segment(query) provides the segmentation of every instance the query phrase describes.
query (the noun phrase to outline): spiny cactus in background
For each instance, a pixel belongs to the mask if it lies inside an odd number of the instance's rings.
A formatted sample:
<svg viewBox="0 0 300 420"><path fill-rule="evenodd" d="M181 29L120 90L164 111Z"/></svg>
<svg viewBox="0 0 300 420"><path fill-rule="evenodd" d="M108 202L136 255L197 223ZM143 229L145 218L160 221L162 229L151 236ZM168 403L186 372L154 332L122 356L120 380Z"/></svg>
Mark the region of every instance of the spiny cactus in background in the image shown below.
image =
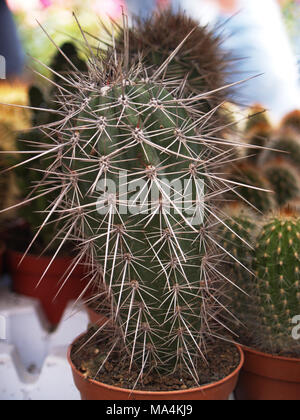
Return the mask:
<svg viewBox="0 0 300 420"><path fill-rule="evenodd" d="M284 129L290 129L294 131L299 134L300 134L300 110L296 110L288 114L284 117L282 121L281 126Z"/></svg>
<svg viewBox="0 0 300 420"><path fill-rule="evenodd" d="M133 365L140 369L139 381L143 374L156 370L170 375L176 370L185 371L199 384L197 365L205 356L206 348L213 336L220 336L225 328L219 317L221 310L219 282L227 279L218 268L223 247L213 236L220 219L217 208L221 196L232 184L219 175L219 165L224 163L224 153L215 154L216 146L222 139L207 138L203 133L203 126L210 121L196 106L202 95L188 97L183 93L185 82L173 81L163 76L185 40L154 73L141 64L129 65L128 49L122 55L111 48L105 56L97 56L90 50L88 74L74 71L76 76L63 76L64 89L58 92L56 100L60 106L49 112L56 113L59 118L53 124L42 127L47 139L40 141L42 151L35 158L41 161L43 178L37 186L57 195L45 209L47 217L43 225L48 226L48 218L55 214L58 221L64 225L60 248L70 237L77 240L79 253L77 261L88 257L91 277L107 291L115 332L109 336L113 347L104 350L107 357L118 347L126 359L130 370ZM101 370L105 363L101 350L99 356ZM36 151L37 143L28 144Z"/></svg>
<svg viewBox="0 0 300 420"><path fill-rule="evenodd" d="M268 145L270 141L272 134L272 127L268 124L264 122L260 122L253 126L251 130L246 134L245 140L247 145L253 146L257 146L257 149L250 147L246 147L246 155L250 161L256 163L259 158L262 152Z"/></svg>
<svg viewBox="0 0 300 420"><path fill-rule="evenodd" d="M271 210L275 207L274 195L272 192L272 188L269 182L264 175L256 166L246 163L240 163L232 166L227 177L230 180L241 186L239 188L235 187L235 192L226 193L226 199L235 200L237 195L240 197L241 201L262 212L265 213Z"/></svg>
<svg viewBox="0 0 300 420"><path fill-rule="evenodd" d="M298 198L292 200L287 203L286 208L288 208L292 211L296 213L300 214L300 196L296 197Z"/></svg>
<svg viewBox="0 0 300 420"><path fill-rule="evenodd" d="M225 217L225 225L220 228L220 235L219 239L226 250L228 254L225 260L225 268L228 273L228 277L232 280L232 284L228 284L226 290L226 294L229 299L229 308L235 317L238 328L240 331L241 323L244 324L248 313L248 307L251 302L252 284L254 275L251 270L252 266L253 252L253 241L257 227L259 216L245 205L238 202L234 202L226 206L223 210Z"/></svg>
<svg viewBox="0 0 300 420"><path fill-rule="evenodd" d="M268 126L271 128L272 126L271 120L269 115L265 108L258 104L254 105L247 110L247 119L245 128L245 132L247 133L253 129L261 124Z"/></svg>
<svg viewBox="0 0 300 420"><path fill-rule="evenodd" d="M300 357L300 343L293 338L292 333L293 328L292 319L299 314L300 300L300 217L287 210L276 216L269 219L263 228L257 240L256 255L254 262L254 267L257 277L255 284L255 301L252 305L252 317L256 321L248 326L253 330L253 339L257 348L270 353Z"/></svg>
<svg viewBox="0 0 300 420"><path fill-rule="evenodd" d="M278 158L271 161L264 165L264 173L270 184L275 194L275 198L277 203L280 208L286 205L290 201L300 196L300 176L299 171L296 170L294 166L282 159Z"/></svg>
<svg viewBox="0 0 300 420"><path fill-rule="evenodd" d="M51 65L52 70L54 75L53 78L54 82L61 88L65 88L64 81L61 76L65 77L70 75L75 69L79 72L85 73L87 70L87 66L85 62L79 56L79 52L77 47L73 43L69 42L65 42L60 48L60 49L53 58ZM55 98L57 88L54 84L52 94ZM69 58L67 61L65 57ZM70 86L67 87L70 89Z"/></svg>
<svg viewBox="0 0 300 420"><path fill-rule="evenodd" d="M173 13L170 9L161 13L152 15L149 19L135 19L128 35L131 60L138 61L142 55L145 64L149 67L148 72L153 73L165 61L186 36L191 34L167 69L166 78L181 80L185 80L184 91L186 96L211 93L204 97L199 97L197 107L206 114L207 122L204 127L210 130L215 124L220 131L220 125L226 115L226 110L220 111L222 103L228 101L230 97L229 89L223 89L227 73L229 70L230 60L220 47L222 40L207 27L199 26L198 22L183 12ZM124 45L124 31L121 31L118 41L118 48L123 49Z"/></svg>
<svg viewBox="0 0 300 420"><path fill-rule="evenodd" d="M286 130L280 132L277 136L272 139L268 146L269 150L264 150L259 158L259 162L262 167L267 162L276 158L280 157L292 163L299 171L300 165L300 135L295 134L290 130Z"/></svg>
<svg viewBox="0 0 300 420"><path fill-rule="evenodd" d="M38 127L44 124L48 124L50 117L46 112L37 109L47 109L48 105L41 90L37 86L32 86L29 90L30 105L32 108L32 129L20 132L18 136L17 143L18 151L23 153L18 159L15 170L17 184L19 189L19 197L27 203L21 207L18 212L28 224L32 235L34 236L37 230L42 226L45 219L45 212L53 200L57 197L57 193L51 193L51 189L55 189L56 185L52 185L50 179L41 188L40 184L44 177L46 172L51 166L51 160L46 156L35 159L36 154L31 152L37 146L47 149L50 140L45 133L34 127ZM53 235L53 225L44 225L39 235L39 245L44 248L48 246L53 249L57 245L52 243ZM23 152L26 152L26 159L29 163L25 165L21 164L24 159ZM30 241L33 238L26 238ZM34 199L32 197L40 197Z"/></svg>

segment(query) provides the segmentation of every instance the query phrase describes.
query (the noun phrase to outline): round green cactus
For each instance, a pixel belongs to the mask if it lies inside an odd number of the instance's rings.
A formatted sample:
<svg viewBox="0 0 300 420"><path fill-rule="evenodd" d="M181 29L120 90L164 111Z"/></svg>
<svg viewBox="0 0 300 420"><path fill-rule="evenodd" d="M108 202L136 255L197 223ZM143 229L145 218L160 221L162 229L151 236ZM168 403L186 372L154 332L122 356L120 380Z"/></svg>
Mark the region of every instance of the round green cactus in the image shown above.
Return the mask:
<svg viewBox="0 0 300 420"><path fill-rule="evenodd" d="M293 324L292 319L299 314L300 302L300 222L299 215L286 211L281 214L268 220L257 239L256 252L256 257L254 261L254 267L257 277L255 285L255 304L253 304L253 315L257 314L256 322L253 326L254 333L252 338L256 341L256 346L267 352L278 354L300 356L300 343L292 335Z"/></svg>

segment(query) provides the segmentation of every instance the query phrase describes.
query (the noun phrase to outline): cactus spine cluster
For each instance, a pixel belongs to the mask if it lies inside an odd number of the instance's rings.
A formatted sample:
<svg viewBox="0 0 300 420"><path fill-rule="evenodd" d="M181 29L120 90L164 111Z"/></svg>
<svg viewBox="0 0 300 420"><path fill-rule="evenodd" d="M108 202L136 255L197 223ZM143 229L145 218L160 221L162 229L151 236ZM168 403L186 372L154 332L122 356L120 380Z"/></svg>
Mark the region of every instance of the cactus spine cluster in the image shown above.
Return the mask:
<svg viewBox="0 0 300 420"><path fill-rule="evenodd" d="M227 280L218 268L223 248L213 234L221 219L216 208L219 199L228 187L226 180L219 175L220 163L224 163L224 152L216 154L218 139L214 140L204 135L204 127L209 118L198 109L199 100L211 97L210 93L190 96L183 94L185 81L172 80L164 75L185 41L185 39L155 72L140 62L131 64L128 49L121 53L113 48L99 57L89 47L89 70L85 73L79 72L74 65L68 77L61 75L63 86L54 101L60 105L50 112L56 114L55 121L42 127L48 141L43 140L41 153L35 157L48 164L47 169L43 169L39 187L57 193L45 211L47 216L42 226L47 227L53 214L63 226L60 236L61 244L56 251L69 239L76 239L78 246L78 261L86 258L91 276L107 293L115 332L110 336L112 344L109 354L118 346L127 359L129 368L135 366L140 370L139 380L145 372L157 371L169 374L180 368L198 383L197 361L205 359L206 347L213 336L220 336L225 327L218 316L221 310L219 282Z"/></svg>
<svg viewBox="0 0 300 420"><path fill-rule="evenodd" d="M255 340L259 348L270 353L300 356L300 344L292 335L292 318L299 314L300 300L300 217L286 211L285 213L273 218L266 223L257 239L254 264L257 277L255 284L255 302L253 306L253 319L257 322L252 325L255 329Z"/></svg>

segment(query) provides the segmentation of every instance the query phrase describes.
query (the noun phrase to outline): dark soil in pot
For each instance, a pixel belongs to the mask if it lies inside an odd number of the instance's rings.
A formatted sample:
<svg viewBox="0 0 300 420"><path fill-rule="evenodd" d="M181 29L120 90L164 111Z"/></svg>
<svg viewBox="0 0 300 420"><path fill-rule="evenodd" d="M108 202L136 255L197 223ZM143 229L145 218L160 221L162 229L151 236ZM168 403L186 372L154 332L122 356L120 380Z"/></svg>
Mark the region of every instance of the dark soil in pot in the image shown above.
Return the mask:
<svg viewBox="0 0 300 420"><path fill-rule="evenodd" d="M71 359L75 366L86 378L101 382L105 384L120 388L137 390L155 392L167 391L168 392L185 390L197 387L195 383L187 373L178 371L171 376L160 376L157 374L151 374L143 377L143 382L135 385L139 374L138 370L133 368L132 372L129 375L129 368L128 359L124 359L124 352L114 352L108 359L100 373L98 372L100 367L107 356L107 345L104 341L101 345L92 344L84 345L92 334L88 333L81 337L72 348ZM241 361L240 353L235 345L225 342L220 342L210 346L207 355L207 364L203 361L199 361L198 369L200 380L200 386L215 383L227 377L236 370Z"/></svg>

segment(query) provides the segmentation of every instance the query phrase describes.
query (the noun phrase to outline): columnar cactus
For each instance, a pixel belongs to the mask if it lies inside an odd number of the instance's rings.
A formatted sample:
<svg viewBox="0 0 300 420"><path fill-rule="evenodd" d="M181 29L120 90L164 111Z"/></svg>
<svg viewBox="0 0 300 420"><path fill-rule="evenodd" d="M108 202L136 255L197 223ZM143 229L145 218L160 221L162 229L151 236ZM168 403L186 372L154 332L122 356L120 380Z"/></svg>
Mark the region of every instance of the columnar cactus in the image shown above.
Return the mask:
<svg viewBox="0 0 300 420"><path fill-rule="evenodd" d="M268 145L268 149L262 151L261 155L259 159L262 166L267 162L275 158L280 157L294 164L296 168L300 168L300 135L296 134L289 130L285 130L280 132L274 139L272 139Z"/></svg>
<svg viewBox="0 0 300 420"><path fill-rule="evenodd" d="M246 324L249 308L251 304L252 286L254 275L252 271L253 249L253 238L255 238L259 216L257 214L242 203L237 202L229 204L223 209L225 216L225 225L220 228L220 241L228 253L225 266L229 278L232 279L232 284L228 284L226 295L229 299L229 307L236 319L236 323L238 327L235 331L240 331L242 324Z"/></svg>
<svg viewBox="0 0 300 420"><path fill-rule="evenodd" d="M283 119L281 124L282 128L286 129L287 128L291 129L297 133L300 134L300 110L296 110L286 115Z"/></svg>
<svg viewBox="0 0 300 420"><path fill-rule="evenodd" d="M15 170L16 178L20 199L24 201L24 205L19 210L19 215L23 217L28 224L32 235L43 225L43 229L40 231L39 240L39 245L43 247L54 245L52 243L53 235L53 226L48 224L44 225L45 213L51 203L57 196L57 192L50 192L56 187L49 182L42 183L46 173L51 166L51 161L48 156L37 158L33 151L38 144L39 149L49 147L49 139L45 133L34 127L38 127L49 122L49 115L44 111L40 111L37 109L47 109L48 106L43 94L39 88L32 86L29 91L30 104L32 108L32 126L31 130L20 132L17 139L17 145L18 151L22 153L15 164L16 166ZM22 164L24 157L24 151L28 164Z"/></svg>
<svg viewBox="0 0 300 420"><path fill-rule="evenodd" d="M261 171L258 170L256 166L246 163L234 164L228 173L228 179L235 182L240 188L235 187L236 191L234 193L230 192L227 196L231 200L236 198L236 194L239 195L241 201L255 209L265 213L271 210L275 207L274 194L272 194L272 188L268 180Z"/></svg>
<svg viewBox="0 0 300 420"><path fill-rule="evenodd" d="M255 288L256 301L252 309L256 321L253 325L253 336L259 348L270 353L300 356L300 343L293 338L292 333L293 326L292 319L299 314L300 302L300 217L287 210L281 214L268 220L257 239L256 254L254 265L257 277Z"/></svg>
<svg viewBox="0 0 300 420"><path fill-rule="evenodd" d="M271 161L264 165L264 173L274 191L277 204L281 208L287 204L290 201L299 197L300 193L300 179L298 171L288 162L280 158Z"/></svg>
<svg viewBox="0 0 300 420"><path fill-rule="evenodd" d="M247 116L248 118L246 124L245 131L248 132L257 127L261 124L269 126L271 128L272 126L269 115L265 108L258 104L251 106L247 111Z"/></svg>
<svg viewBox="0 0 300 420"><path fill-rule="evenodd" d="M252 146L252 147L246 147L246 155L251 162L257 162L262 152L268 145L270 141L272 134L272 127L266 123L257 123L246 135L245 142L246 140L247 145ZM257 145L257 149L253 148Z"/></svg>
<svg viewBox="0 0 300 420"><path fill-rule="evenodd" d="M115 331L110 353L121 345L129 367L138 366L141 374L154 370L170 374L176 369L184 370L198 383L197 361L205 356L207 340L220 333L224 326L218 316L221 311L219 282L227 279L218 268L224 249L213 234L221 220L216 208L222 194L235 184L222 178L218 168L225 162L224 152L215 153L220 140L204 136L205 125L209 118L195 105L211 93L189 96L183 94L185 82L171 80L165 77L169 65L184 44L184 40L155 72L139 63L130 65L128 50L120 54L113 48L104 55L96 56L94 50L90 49L88 73L79 73L75 67L68 77L62 75L63 87L54 101L60 105L47 111L56 115L55 121L43 127L42 151L34 157L49 167L37 171L40 175L39 190L56 194L45 210L46 219L43 225L47 227L53 215L64 225L59 248L69 239L75 238L78 244L78 259L88 258L90 272L96 283L106 290ZM30 145L36 152L37 141Z"/></svg>

